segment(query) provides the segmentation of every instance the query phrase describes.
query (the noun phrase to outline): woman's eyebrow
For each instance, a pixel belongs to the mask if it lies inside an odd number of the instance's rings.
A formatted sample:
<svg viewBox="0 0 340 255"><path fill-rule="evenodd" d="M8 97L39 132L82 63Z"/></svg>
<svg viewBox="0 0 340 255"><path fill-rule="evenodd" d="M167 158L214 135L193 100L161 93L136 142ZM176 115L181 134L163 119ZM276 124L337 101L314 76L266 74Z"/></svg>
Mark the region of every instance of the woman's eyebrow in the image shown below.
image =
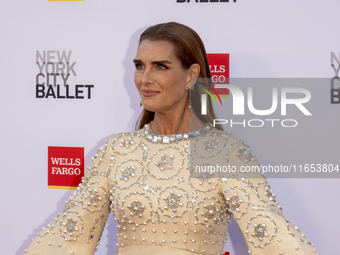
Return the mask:
<svg viewBox="0 0 340 255"><path fill-rule="evenodd" d="M157 61L152 61L151 63L152 65L157 64L172 64L172 62L168 60L161 60ZM139 59L133 59L133 61L136 65L138 63L142 63L144 62Z"/></svg>
<svg viewBox="0 0 340 255"><path fill-rule="evenodd" d="M167 60L162 60L158 61L152 61L151 64L172 64L172 62Z"/></svg>

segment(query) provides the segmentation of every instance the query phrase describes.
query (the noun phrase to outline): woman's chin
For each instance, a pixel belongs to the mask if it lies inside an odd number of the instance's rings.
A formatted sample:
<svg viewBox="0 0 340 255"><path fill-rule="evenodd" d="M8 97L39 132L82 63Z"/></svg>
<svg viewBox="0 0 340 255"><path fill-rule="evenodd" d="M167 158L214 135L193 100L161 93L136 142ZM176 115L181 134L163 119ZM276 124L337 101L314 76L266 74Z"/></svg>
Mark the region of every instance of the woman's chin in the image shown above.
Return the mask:
<svg viewBox="0 0 340 255"><path fill-rule="evenodd" d="M145 109L151 112L157 112L158 107L154 106L156 105L151 105L147 104L145 105L143 104L144 109Z"/></svg>

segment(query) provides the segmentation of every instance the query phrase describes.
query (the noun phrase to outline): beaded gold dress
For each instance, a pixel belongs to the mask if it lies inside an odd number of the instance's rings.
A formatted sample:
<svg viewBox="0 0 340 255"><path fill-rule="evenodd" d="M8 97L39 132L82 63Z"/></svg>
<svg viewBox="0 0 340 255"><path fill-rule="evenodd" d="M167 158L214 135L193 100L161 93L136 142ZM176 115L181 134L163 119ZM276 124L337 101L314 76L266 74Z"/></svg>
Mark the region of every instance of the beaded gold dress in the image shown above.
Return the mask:
<svg viewBox="0 0 340 255"><path fill-rule="evenodd" d="M190 255L201 254L222 255L230 219L234 217L244 238L249 255L274 255L287 254L292 255L317 254L309 240L294 226L285 219L268 183L262 176L250 177L240 170L259 165L255 157L246 143L234 135L217 129L206 123L203 127L193 132L169 136L155 135L147 124L140 130L130 133L122 133L110 138L104 146L98 151L78 188L66 203L65 208L32 242L24 254L48 255L68 254L87 255L94 254L110 210L118 223L117 255L145 254L158 255ZM229 170L227 174L221 170Z"/></svg>

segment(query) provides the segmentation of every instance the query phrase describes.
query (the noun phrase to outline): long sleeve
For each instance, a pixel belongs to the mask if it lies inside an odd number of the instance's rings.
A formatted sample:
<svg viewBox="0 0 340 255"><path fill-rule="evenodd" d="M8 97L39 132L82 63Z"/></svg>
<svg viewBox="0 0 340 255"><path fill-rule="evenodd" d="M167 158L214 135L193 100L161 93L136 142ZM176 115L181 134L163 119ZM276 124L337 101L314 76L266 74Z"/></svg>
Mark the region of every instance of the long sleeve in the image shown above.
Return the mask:
<svg viewBox="0 0 340 255"><path fill-rule="evenodd" d="M226 151L226 157L228 165L241 172L222 177L222 183L221 187L227 206L228 211L232 213L244 238L249 254L256 255L279 255L283 254L296 255L318 255L309 240L300 232L298 228L289 223L284 217L282 213L282 209L277 202L269 184L261 173L249 173L250 169L256 169L259 165L254 155L247 144L234 135L229 136L230 143Z"/></svg>
<svg viewBox="0 0 340 255"><path fill-rule="evenodd" d="M110 147L107 142L104 146L99 149L85 175L82 182L74 193L66 203L64 211L58 214L56 218L49 224L37 236L23 254L47 255L48 254L59 255L71 254L90 255L94 254L96 247L99 242L104 226L110 210L110 197L112 201L114 194L108 181L108 173L114 157L110 157Z"/></svg>

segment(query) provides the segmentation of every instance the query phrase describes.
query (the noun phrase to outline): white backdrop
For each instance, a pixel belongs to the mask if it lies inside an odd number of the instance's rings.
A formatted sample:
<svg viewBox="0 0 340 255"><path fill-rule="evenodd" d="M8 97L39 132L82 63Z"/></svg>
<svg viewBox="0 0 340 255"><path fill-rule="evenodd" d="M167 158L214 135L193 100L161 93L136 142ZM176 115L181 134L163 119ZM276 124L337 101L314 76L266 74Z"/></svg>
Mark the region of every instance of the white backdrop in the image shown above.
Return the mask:
<svg viewBox="0 0 340 255"><path fill-rule="evenodd" d="M132 60L135 56L139 34L149 26L170 21L176 21L190 26L200 34L209 53L230 53L230 77L274 77L333 78L334 72L330 65L330 53L340 53L338 26L340 2L335 0L318 1L314 0L287 1L279 0L239 0L228 3L178 3L174 0L137 0L121 1L103 0L99 1L89 0L77 2L49 2L45 0L18 1L1 1L0 6L1 47L0 52L1 153L2 190L1 213L1 226L2 254L22 254L32 238L62 210L65 202L73 191L47 188L47 146L85 147L85 164L89 165L91 158L109 137L120 132L134 130L134 124L140 112L138 94L134 87L133 77L134 67ZM338 220L340 185L340 179L300 179L270 179L273 190L288 219L300 228L314 244L320 254L337 254L340 224ZM71 62L77 62L74 68L78 76L69 77L70 84L94 84L91 99L40 99L35 97L36 76L39 71L36 62L36 50L72 51ZM102 255L116 254L116 221L110 216L97 254ZM320 141L326 131L336 134L340 124L340 104L329 105L324 114L330 118L324 124L325 129L315 133ZM229 240L224 249L235 255L247 254L244 243L235 223L230 226ZM339 136L328 136L323 144L313 143L325 155L330 155L332 162L339 162ZM241 135L252 147L255 153L259 136ZM308 144L301 153L307 153L313 148ZM312 125L306 132L318 128ZM329 93L330 87L325 87L325 94ZM265 155L259 154L258 159L264 159ZM287 139L282 135L282 144Z"/></svg>

